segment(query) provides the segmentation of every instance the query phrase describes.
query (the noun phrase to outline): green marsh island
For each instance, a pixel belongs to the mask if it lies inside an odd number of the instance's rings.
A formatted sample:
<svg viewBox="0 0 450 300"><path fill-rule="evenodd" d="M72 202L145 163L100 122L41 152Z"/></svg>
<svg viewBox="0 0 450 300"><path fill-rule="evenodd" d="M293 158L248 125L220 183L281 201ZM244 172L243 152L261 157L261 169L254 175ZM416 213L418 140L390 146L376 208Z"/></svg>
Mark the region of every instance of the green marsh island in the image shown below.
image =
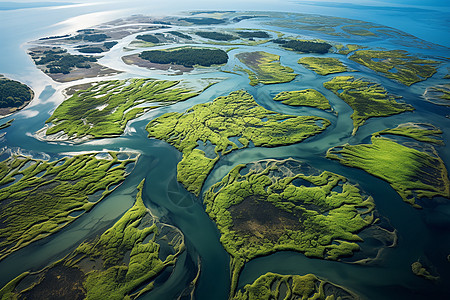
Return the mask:
<svg viewBox="0 0 450 300"><path fill-rule="evenodd" d="M365 123L367 119L374 117L384 117L414 110L412 106L408 104L397 102L398 97L391 95L380 85L360 78L358 79L351 76L337 76L323 84L325 88L329 89L348 104L353 109L353 113L351 116L354 128L352 134L354 135L360 126L361 126Z"/></svg>
<svg viewBox="0 0 450 300"><path fill-rule="evenodd" d="M76 54L70 54L66 49L58 47L51 47L40 46L29 49L29 54L32 58L38 68L57 82L68 82L86 78L111 75L120 73L120 72L104 66L98 63L98 57L90 55Z"/></svg>
<svg viewBox="0 0 450 300"><path fill-rule="evenodd" d="M175 264L179 256L185 250L183 234L175 227L159 222L149 211L145 206L142 199L142 190L144 181L139 185L135 203L114 225L99 236L83 242L70 254L40 271L23 273L6 285L0 292L2 299L32 298L47 299L58 297L69 299L99 299L105 297L109 299L135 299L153 289L154 282L166 268Z"/></svg>
<svg viewBox="0 0 450 300"><path fill-rule="evenodd" d="M303 276L297 275L283 275L271 273L266 273L260 277L254 282L245 286L244 288L237 293L233 299L238 300L247 300L256 299L267 300L284 296L288 299L359 299L359 297L350 291L347 290L330 282L321 279L312 274L307 274Z"/></svg>
<svg viewBox="0 0 450 300"><path fill-rule="evenodd" d="M298 62L298 63L315 72L320 75L325 75L337 73L345 72L349 70L340 60L336 58L318 57L302 57Z"/></svg>
<svg viewBox="0 0 450 300"><path fill-rule="evenodd" d="M211 103L197 105L183 113L172 113L161 116L150 122L146 127L150 137L165 140L183 153L183 157L177 168L177 178L188 190L198 195L206 178L220 157L240 148L247 148L251 143L256 147L272 147L291 144L300 142L323 131L330 123L327 119L311 116L299 116L285 115L267 110L257 104L251 95L243 91L235 91L226 96L217 98ZM200 143L210 143L214 148L214 154L212 158L208 157L203 150L198 149ZM237 141L231 141L233 137Z"/></svg>
<svg viewBox="0 0 450 300"><path fill-rule="evenodd" d="M0 116L8 115L26 107L31 101L34 97L34 93L32 89L26 85L17 81L13 80L7 78L0 74Z"/></svg>
<svg viewBox="0 0 450 300"><path fill-rule="evenodd" d="M426 59L422 59L409 54L404 51L395 50L391 51L359 50L349 57L350 59L375 71L383 74L387 77L398 81L405 85L409 86L417 82L423 81L437 72L436 68L439 63L438 61Z"/></svg>
<svg viewBox="0 0 450 300"><path fill-rule="evenodd" d="M364 240L357 234L366 227L375 226L377 220L374 216L375 205L371 197L364 196L356 186L348 182L345 177L325 171L316 175L303 174L303 170L312 171L298 161L290 160L281 161L269 160L246 165L240 165L231 170L222 181L212 186L204 195L206 211L212 220L216 223L221 234L220 241L231 256L230 266L231 272L231 294L236 291L240 272L247 262L259 256L267 255L280 250L290 250L300 252L309 257L333 260L351 256L360 249L358 243Z"/></svg>
<svg viewBox="0 0 450 300"><path fill-rule="evenodd" d="M404 124L392 129L387 129L372 135L371 144L346 145L329 149L327 153L327 157L338 161L345 165L362 169L369 173L386 181L395 189L404 201L418 208L421 206L415 202L420 198L431 198L435 196L450 198L450 183L446 166L432 146L427 149L419 150L413 145L400 143L390 138L382 137L386 135L403 136L420 142L442 144L442 142L438 137L442 132L431 125L425 126L418 124Z"/></svg>
<svg viewBox="0 0 450 300"><path fill-rule="evenodd" d="M128 122L140 116L150 110L169 105L197 96L200 92L184 86L180 81L169 81L145 79L131 79L127 80L104 81L91 85L87 88L82 88L76 91L54 111L51 117L45 122L51 125L44 127L41 131L46 139L71 140L79 141L88 139L118 136L123 133ZM214 83L205 83L205 89Z"/></svg>
<svg viewBox="0 0 450 300"><path fill-rule="evenodd" d="M1 188L0 203L1 210L0 217L1 222L0 235L2 239L0 245L0 260L35 241L42 239L59 231L93 208L98 203L114 190L125 178L128 174L127 165L136 163L136 158L119 160L118 153L111 152L104 158L97 158L97 154L84 154L51 162L20 156L13 156L4 161L0 162L0 184Z"/></svg>
<svg viewBox="0 0 450 300"><path fill-rule="evenodd" d="M443 85L433 86L426 89L424 96L426 100L434 104L445 106L450 106L450 84L445 84Z"/></svg>
<svg viewBox="0 0 450 300"><path fill-rule="evenodd" d="M197 65L207 67L214 65L219 65L224 64L228 61L228 57L225 51L218 49L185 48L178 49L174 49L161 51L161 50L144 51L140 55L141 58L149 61L154 63L167 64L175 64L182 65L186 67L191 67Z"/></svg>
<svg viewBox="0 0 450 300"><path fill-rule="evenodd" d="M324 110L328 110L332 108L331 107L329 101L321 93L316 90L312 89L305 89L305 90L285 92L282 92L276 95L273 100L278 101L286 105L295 106L306 106L313 107Z"/></svg>
<svg viewBox="0 0 450 300"><path fill-rule="evenodd" d="M250 85L254 86L260 83L263 84L272 84L288 82L294 80L297 74L295 74L292 68L283 66L279 61L280 56L265 52L259 51L257 52L241 53L237 55L238 59L251 69L242 68L242 67L236 69L239 71L243 71L247 73L250 80Z"/></svg>

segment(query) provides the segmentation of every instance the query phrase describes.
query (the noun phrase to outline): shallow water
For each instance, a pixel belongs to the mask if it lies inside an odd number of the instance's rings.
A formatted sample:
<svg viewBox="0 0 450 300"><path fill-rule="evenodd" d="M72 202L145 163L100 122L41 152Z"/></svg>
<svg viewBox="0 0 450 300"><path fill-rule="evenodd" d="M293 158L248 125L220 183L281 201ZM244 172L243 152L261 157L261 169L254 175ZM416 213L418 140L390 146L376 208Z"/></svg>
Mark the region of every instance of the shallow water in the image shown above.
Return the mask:
<svg viewBox="0 0 450 300"><path fill-rule="evenodd" d="M37 270L65 255L87 237L112 225L133 203L137 184L145 177L144 199L148 207L163 221L178 226L186 237L187 253L182 256L169 279L142 299L174 298L194 276L197 260L200 256L202 268L195 295L197 299L226 299L229 288L229 257L220 244L217 228L205 213L200 199L187 192L176 180L176 166L182 155L174 148L163 142L148 138L144 127L151 119L171 111L182 112L196 104L209 102L234 90L244 89L253 95L258 103L268 109L283 113L297 115L315 115L329 119L333 123L322 134L295 145L273 148L249 148L235 151L221 159L207 178L203 191L219 180L237 164L252 162L259 159L292 157L303 161L318 169L325 169L346 176L374 197L378 210L399 232L399 245L393 249L386 250L379 265L363 266L307 258L299 253L283 252L253 260L244 269L238 286L243 286L268 271L299 274L313 273L345 286L371 299L417 299L444 292L445 284L433 285L413 275L410 270L410 264L420 258L430 262L441 276L441 283L450 282L450 269L444 260L450 247L450 206L448 200L427 205L420 211L410 207L383 181L375 178L360 170L345 167L334 161L326 160L324 154L328 148L348 142L352 144L367 142L371 133L409 121L433 123L444 130L443 139L450 144L448 110L426 102L421 96L427 87L439 82L449 64L443 64L437 74L425 82L406 87L385 78L339 55L329 55L340 58L351 68L365 72L364 77L381 84L391 93L402 95L404 101L416 107L414 112L369 120L352 136L351 108L322 85L334 75L319 76L296 63L300 55L262 46L244 47L230 52L230 63L235 61L234 55L243 51L267 51L274 54L283 54L281 61L300 75L290 83L252 87L248 85L249 80L244 76L217 72L171 76L125 64L117 57L125 54L119 44L99 62L112 68L127 72L112 78L145 77L173 80L178 79L220 78L224 79L198 96L177 104L152 111L128 124L129 133L114 139L105 139L78 145L40 142L31 135L43 127L51 112L64 98L61 93L63 89L75 83L55 83L36 68L25 52L25 42L46 36L60 34L133 13L164 13L167 7L128 8L123 11L124 3L118 2L111 5L99 3L68 8L40 8L0 12L3 21L0 27L1 44L0 73L29 84L36 91L36 98L27 109L0 121L16 118L13 125L5 130L6 134L0 145L55 156L64 152L132 149L142 153L134 170L121 186L92 210L58 233L21 250L0 262L0 286L28 269ZM325 95L338 115L312 108L293 108L271 100L280 91L298 90L313 87ZM299 5L291 2L276 5L271 1L263 1L257 9L275 9L287 11ZM450 152L440 145L438 151L445 163L450 166ZM444 55L441 50L424 50L429 55L450 56L448 52ZM211 7L199 1L191 5L192 9ZM244 21L242 27L255 26L252 21ZM239 5L239 9L249 9L250 2ZM347 72L338 75L360 76L360 73ZM132 36L122 40L121 45L127 45ZM90 82L96 79L85 79L76 83ZM291 29L281 29L286 32L296 32ZM309 8L319 11L321 7ZM388 41L383 46L392 46ZM332 38L338 42L343 38ZM228 6L237 5L231 1ZM132 1L138 5L142 1Z"/></svg>

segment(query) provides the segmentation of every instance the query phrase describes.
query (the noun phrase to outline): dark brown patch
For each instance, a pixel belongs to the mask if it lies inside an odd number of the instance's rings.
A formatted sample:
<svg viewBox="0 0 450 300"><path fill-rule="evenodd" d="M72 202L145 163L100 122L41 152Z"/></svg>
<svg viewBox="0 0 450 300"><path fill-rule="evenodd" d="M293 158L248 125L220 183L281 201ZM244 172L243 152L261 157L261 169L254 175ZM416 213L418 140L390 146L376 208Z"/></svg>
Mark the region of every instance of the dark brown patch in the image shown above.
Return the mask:
<svg viewBox="0 0 450 300"><path fill-rule="evenodd" d="M251 68L259 68L260 60L262 56L261 53L257 52L244 52L246 53L239 54L239 59L242 59L245 64Z"/></svg>
<svg viewBox="0 0 450 300"><path fill-rule="evenodd" d="M36 299L59 300L74 299L72 300L84 299L86 294L83 285L84 274L79 270L75 268L70 268L60 264L48 270L44 275L42 281L29 291L22 293L23 299Z"/></svg>
<svg viewBox="0 0 450 300"><path fill-rule="evenodd" d="M302 225L299 221L301 216L297 213L291 213L275 206L272 203L265 201L264 197L259 195L255 195L246 198L240 203L234 206L229 209L233 220L233 225L231 229L242 235L250 235L260 239L267 238L273 242L277 242L286 229L293 230L299 230Z"/></svg>

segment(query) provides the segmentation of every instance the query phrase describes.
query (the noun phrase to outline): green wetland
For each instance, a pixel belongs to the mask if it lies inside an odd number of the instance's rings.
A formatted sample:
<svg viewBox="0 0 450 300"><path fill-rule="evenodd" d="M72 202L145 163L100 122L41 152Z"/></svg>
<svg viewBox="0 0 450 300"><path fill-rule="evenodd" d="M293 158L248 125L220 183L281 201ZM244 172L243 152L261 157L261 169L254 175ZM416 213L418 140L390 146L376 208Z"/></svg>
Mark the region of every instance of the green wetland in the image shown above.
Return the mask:
<svg viewBox="0 0 450 300"><path fill-rule="evenodd" d="M68 30L69 37L42 33L49 38L28 42L25 47L57 47L69 50L98 46L103 51L96 55L98 67L68 69L69 74L45 73L24 54L32 73L21 81L33 89L35 97L30 106L0 120L0 299L48 298L57 294L76 299L278 299L402 299L447 298L450 278L450 201L448 176L450 129L449 108L425 97L440 97L448 73L450 50L413 37L392 28L356 20L302 14L267 12L199 12L179 17L128 16L82 31ZM154 65L144 66L123 63L122 57L158 50L163 54ZM204 65L188 61L190 50L203 48L203 55L220 55ZM316 51L287 48L273 40L297 41L308 39L306 45ZM171 62L168 49L189 49ZM152 36L137 47L132 46L136 36ZM175 72L185 61L188 68ZM79 39L81 32L90 38Z"/></svg>

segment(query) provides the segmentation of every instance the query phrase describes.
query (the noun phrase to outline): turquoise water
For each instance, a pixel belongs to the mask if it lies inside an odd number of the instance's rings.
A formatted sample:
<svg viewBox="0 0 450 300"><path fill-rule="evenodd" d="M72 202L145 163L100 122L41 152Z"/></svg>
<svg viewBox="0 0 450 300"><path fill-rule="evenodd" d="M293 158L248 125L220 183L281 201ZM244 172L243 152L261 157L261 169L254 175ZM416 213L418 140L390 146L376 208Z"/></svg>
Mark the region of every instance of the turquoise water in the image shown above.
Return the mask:
<svg viewBox="0 0 450 300"><path fill-rule="evenodd" d="M196 104L208 102L231 91L244 89L253 95L258 103L267 109L295 115L316 115L330 119L333 123L323 134L296 145L274 148L252 148L236 151L222 158L206 181L204 190L219 180L236 165L261 159L294 157L316 168L329 170L346 176L374 197L380 214L388 218L399 234L399 246L385 251L381 264L373 266L361 266L306 258L299 253L285 252L256 259L244 267L239 286L252 282L267 271L300 274L313 273L350 288L370 299L409 299L438 298L445 293L445 283L450 281L449 263L445 261L450 245L450 206L448 201L424 203L424 209L420 211L406 205L388 184L360 170L344 167L323 157L328 148L348 142L355 143L366 142L371 133L407 121L430 122L444 129L450 129L449 110L426 102L420 97L427 87L440 82L448 64L442 65L437 75L427 81L406 88L348 60L344 61L349 67L365 72L365 77L381 84L390 92L404 95L403 100L415 106L417 111L389 117L371 119L352 137L351 108L321 85L333 76L319 76L295 63L301 55L263 47L247 47L253 51L265 50L275 54L283 54L282 63L293 68L299 75L293 82L272 86L250 87L246 77L219 72L194 75L166 76L124 64L117 56L123 54L120 49L106 55L101 61L106 65L129 73L116 77L143 76L163 79L226 78L200 95L185 102L156 110L134 121L129 126L136 131L118 138L91 142L79 145L51 144L36 140L32 134L43 126L50 113L63 99L60 91L75 83L63 84L55 83L36 68L25 52L25 42L50 35L62 34L134 13L167 14L175 8L179 11L185 9L218 9L217 4L198 1L186 3L171 1L160 4L144 5L145 1L116 2L112 3L92 3L88 5L36 8L0 12L0 54L0 74L25 82L35 90L37 97L28 108L1 121L16 119L1 142L0 147L20 148L36 155L42 152L54 157L62 152L132 149L143 153L133 172L119 188L104 201L61 232L21 250L0 262L0 285L4 284L22 272L31 269L37 270L62 257L87 237L108 227L133 204L137 184L145 177L144 198L148 207L164 221L179 227L186 237L187 249L167 282L161 283L143 299L173 299L195 275L197 262L201 261L201 273L195 295L197 299L226 299L229 287L229 258L219 242L219 233L204 211L200 200L188 192L176 181L176 166L182 155L174 148L163 142L147 138L145 127L149 120L170 111L183 111ZM242 3L228 1L219 5L221 9L251 9L272 10L324 13L348 17L355 8L337 8L298 4L288 1L249 1ZM277 92L314 87L326 96L335 110L339 112L338 116L312 108L292 108L271 100ZM433 284L411 274L410 265L419 258L426 259L441 276L441 282ZM428 55L450 56L447 48L423 50ZM450 166L450 153L441 145L438 150L446 164ZM358 19L370 14L369 21L377 17L368 12L351 16ZM385 10L378 9L378 20L388 19ZM407 29L420 36L423 28L413 32L415 19ZM450 143L449 130L443 134L446 145ZM250 21L245 21L242 26L256 26ZM388 43L377 42L377 46L392 46ZM231 57L244 50L233 50ZM441 36L446 45L448 36ZM288 33L296 30L282 29ZM448 30L443 26L440 31Z"/></svg>

